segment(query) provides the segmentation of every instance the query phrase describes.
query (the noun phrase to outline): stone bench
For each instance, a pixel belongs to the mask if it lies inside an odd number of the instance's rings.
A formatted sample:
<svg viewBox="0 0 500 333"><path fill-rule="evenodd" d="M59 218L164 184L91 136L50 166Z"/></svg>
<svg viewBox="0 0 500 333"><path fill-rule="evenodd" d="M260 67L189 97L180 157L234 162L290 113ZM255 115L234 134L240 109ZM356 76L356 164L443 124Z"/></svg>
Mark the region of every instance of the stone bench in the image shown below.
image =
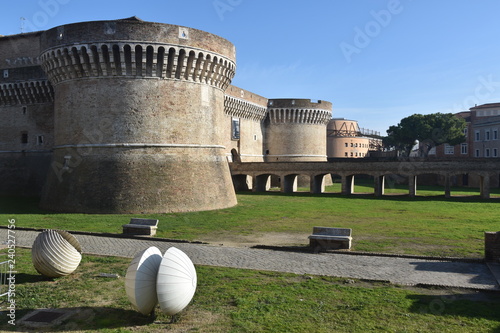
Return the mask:
<svg viewBox="0 0 500 333"><path fill-rule="evenodd" d="M159 220L155 219L150 219L132 218L128 224L123 225L123 234L138 235L154 236L156 233L157 227Z"/></svg>
<svg viewBox="0 0 500 333"><path fill-rule="evenodd" d="M352 229L346 228L315 227L314 227L312 235L308 236L310 243L310 247L316 251L320 250L337 249L350 249L352 239L351 235L352 233Z"/></svg>

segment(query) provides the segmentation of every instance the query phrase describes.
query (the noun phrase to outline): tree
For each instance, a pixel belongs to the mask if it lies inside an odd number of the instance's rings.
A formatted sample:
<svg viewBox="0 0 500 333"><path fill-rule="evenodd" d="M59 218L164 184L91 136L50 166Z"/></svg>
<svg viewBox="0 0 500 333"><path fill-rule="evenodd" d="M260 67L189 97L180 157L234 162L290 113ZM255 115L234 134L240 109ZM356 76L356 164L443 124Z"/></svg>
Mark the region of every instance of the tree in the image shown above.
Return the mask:
<svg viewBox="0 0 500 333"><path fill-rule="evenodd" d="M464 119L457 117L450 113L446 114L440 113L435 113L426 115L416 114L404 118L395 126L390 126L387 132L388 135L383 142L388 146L393 147L401 152L408 157L411 150L418 140L420 152L422 156L427 156L429 151L434 147L445 143L452 145L460 144L466 140L465 136L463 133L466 124Z"/></svg>

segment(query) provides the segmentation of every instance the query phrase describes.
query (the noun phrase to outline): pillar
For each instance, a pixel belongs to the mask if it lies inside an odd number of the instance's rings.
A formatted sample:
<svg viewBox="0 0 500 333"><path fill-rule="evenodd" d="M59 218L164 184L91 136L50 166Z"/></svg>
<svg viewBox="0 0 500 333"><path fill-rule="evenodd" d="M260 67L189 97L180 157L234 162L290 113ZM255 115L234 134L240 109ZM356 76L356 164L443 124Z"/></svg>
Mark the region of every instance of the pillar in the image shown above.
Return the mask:
<svg viewBox="0 0 500 333"><path fill-rule="evenodd" d="M347 176L342 176L342 194L346 195L353 194L354 192L354 175L349 175Z"/></svg>
<svg viewBox="0 0 500 333"><path fill-rule="evenodd" d="M445 177L445 198L450 198L451 196L451 176L448 174L446 174Z"/></svg>
<svg viewBox="0 0 500 333"><path fill-rule="evenodd" d="M481 198L488 199L490 198L490 178L488 174L486 175L480 175L480 194Z"/></svg>
<svg viewBox="0 0 500 333"><path fill-rule="evenodd" d="M325 175L316 175L310 177L310 192L315 194L319 194L324 192L325 188L325 183L324 181Z"/></svg>
<svg viewBox="0 0 500 333"><path fill-rule="evenodd" d="M253 184L253 192L265 192L269 189L270 179L270 175L261 175L254 177Z"/></svg>
<svg viewBox="0 0 500 333"><path fill-rule="evenodd" d="M297 175L287 175L283 177L282 176L281 187L281 192L284 193L292 193L297 191Z"/></svg>
<svg viewBox="0 0 500 333"><path fill-rule="evenodd" d="M383 175L381 176L376 176L374 177L375 185L374 183L375 196L379 197L384 195L385 191L385 176Z"/></svg>
<svg viewBox="0 0 500 333"><path fill-rule="evenodd" d="M415 175L410 175L409 178L409 196L411 197L415 197L417 192L417 176Z"/></svg>

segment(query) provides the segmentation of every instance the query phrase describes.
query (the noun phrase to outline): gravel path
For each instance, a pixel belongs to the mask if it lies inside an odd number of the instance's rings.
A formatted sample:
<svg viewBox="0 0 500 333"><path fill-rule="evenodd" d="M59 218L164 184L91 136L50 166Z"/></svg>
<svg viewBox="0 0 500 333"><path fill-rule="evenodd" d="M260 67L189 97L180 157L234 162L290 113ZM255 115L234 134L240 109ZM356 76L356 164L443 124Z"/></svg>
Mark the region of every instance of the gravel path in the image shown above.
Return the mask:
<svg viewBox="0 0 500 333"><path fill-rule="evenodd" d="M151 239L137 239L106 237L91 235L75 235L82 246L84 253L132 258L138 252L150 246L156 246L163 252L173 246L185 252L191 259L195 265L204 265L305 274L331 276L382 281L389 281L396 284L407 285L417 285L415 284L494 290L500 290L499 285L493 272L500 270L498 266L493 264L429 260L406 258L325 253L317 254L283 251L206 245L187 243L173 243ZM32 231L15 230L16 245L20 247L31 247L39 232ZM7 238L7 229L0 229L0 243L4 243Z"/></svg>

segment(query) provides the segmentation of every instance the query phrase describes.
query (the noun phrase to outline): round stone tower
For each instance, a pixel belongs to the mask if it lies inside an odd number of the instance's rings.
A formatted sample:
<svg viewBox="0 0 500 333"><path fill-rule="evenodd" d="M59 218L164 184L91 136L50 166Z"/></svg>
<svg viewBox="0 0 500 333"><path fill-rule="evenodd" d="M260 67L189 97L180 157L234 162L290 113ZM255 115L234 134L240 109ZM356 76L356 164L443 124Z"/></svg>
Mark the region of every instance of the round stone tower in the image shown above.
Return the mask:
<svg viewBox="0 0 500 333"><path fill-rule="evenodd" d="M194 211L227 208L237 203L224 150L221 126L224 122L224 92L235 74L235 47L230 42L216 35L186 27L142 21L135 18L112 21L85 22L56 27L43 33L41 37L41 65L55 89L55 141L53 159L42 196L41 207L53 210L71 212L100 213L148 213Z"/></svg>
<svg viewBox="0 0 500 333"><path fill-rule="evenodd" d="M314 102L308 99L272 99L268 101L268 117L265 122L265 139L266 145L264 149L265 154L264 157L266 162L273 162L277 161L290 162L319 161L327 161L326 148L326 126L332 115L332 103L325 101L320 101Z"/></svg>

